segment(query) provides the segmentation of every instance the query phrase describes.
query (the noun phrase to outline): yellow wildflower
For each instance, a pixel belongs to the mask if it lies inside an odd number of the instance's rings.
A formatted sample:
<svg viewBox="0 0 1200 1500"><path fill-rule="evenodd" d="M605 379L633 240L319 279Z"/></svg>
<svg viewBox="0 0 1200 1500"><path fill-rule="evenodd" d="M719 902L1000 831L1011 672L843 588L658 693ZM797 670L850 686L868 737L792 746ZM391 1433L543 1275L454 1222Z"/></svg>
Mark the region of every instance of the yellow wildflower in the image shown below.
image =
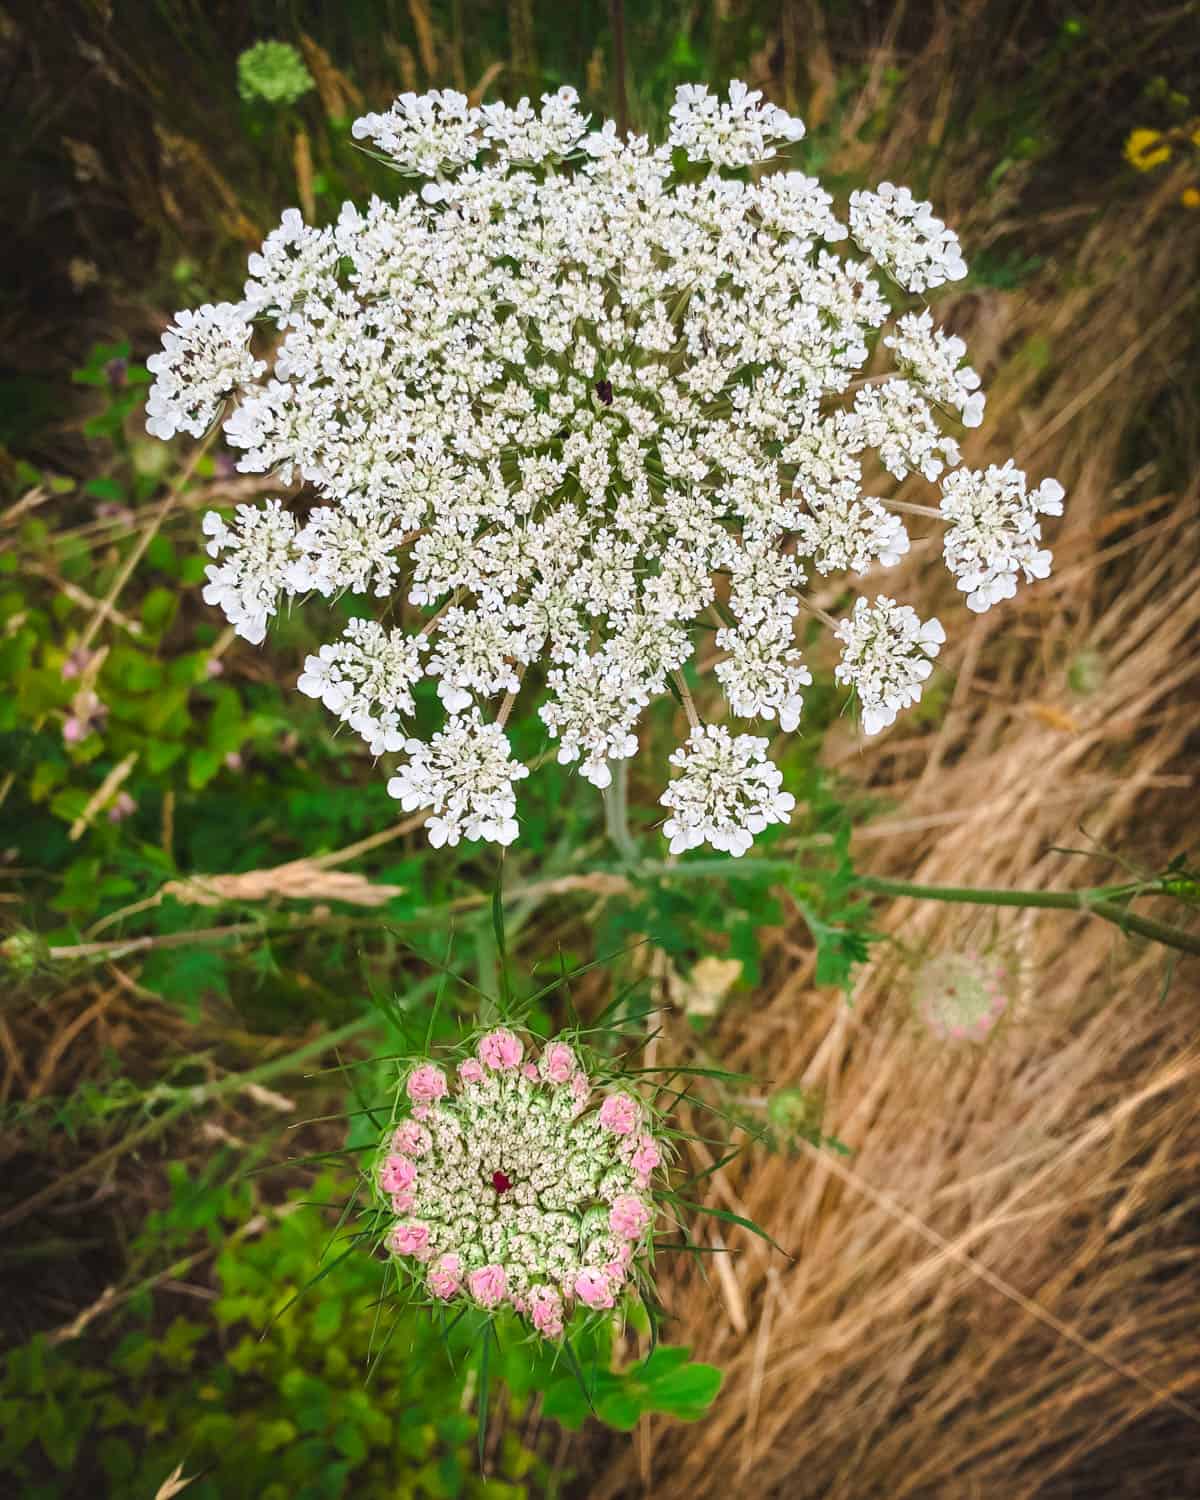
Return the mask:
<svg viewBox="0 0 1200 1500"><path fill-rule="evenodd" d="M1143 171L1150 170L1168 160L1171 154L1170 148L1167 144L1155 145L1163 139L1160 131L1142 128L1131 132L1125 144L1125 157L1136 170Z"/></svg>

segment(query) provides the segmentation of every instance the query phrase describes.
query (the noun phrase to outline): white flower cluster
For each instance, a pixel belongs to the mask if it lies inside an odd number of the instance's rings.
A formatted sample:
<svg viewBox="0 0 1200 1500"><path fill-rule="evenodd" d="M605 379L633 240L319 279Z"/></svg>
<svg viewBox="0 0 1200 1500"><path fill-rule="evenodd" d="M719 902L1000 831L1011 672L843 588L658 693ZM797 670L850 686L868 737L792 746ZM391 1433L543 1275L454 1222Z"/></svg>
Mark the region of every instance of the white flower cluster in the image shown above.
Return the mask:
<svg viewBox="0 0 1200 1500"><path fill-rule="evenodd" d="M592 1084L574 1049L564 1041L549 1042L535 1059L517 1034L502 1026L481 1037L472 1054L458 1065L455 1092L442 1069L425 1062L409 1072L404 1084L403 1115L390 1128L373 1176L389 1222L384 1237L388 1249L414 1270L431 1296L446 1302L460 1297L488 1310L511 1306L547 1339L560 1336L575 1307L610 1310L644 1258L656 1212L649 1188L664 1158L637 1097L617 1090L594 1102Z"/></svg>
<svg viewBox="0 0 1200 1500"><path fill-rule="evenodd" d="M503 724L526 675L557 757L603 788L615 762L636 754L641 713L672 686L700 643L717 642L716 678L733 713L796 728L809 673L796 648L795 624L808 574L889 568L910 548L900 506L863 490L864 455L872 449L891 476L942 480L946 560L975 608L1046 572L1037 520L1062 493L1052 480L1027 496L1018 470L958 471L959 445L938 419L978 422L984 401L962 345L921 310L892 318L877 270L915 294L965 274L956 238L925 204L889 184L851 196L848 228L862 258L833 252L848 233L819 182L787 169L747 182L730 175L800 138L802 125L736 82L724 101L695 85L679 90L666 143L592 130L569 87L531 103L474 105L454 91L402 95L389 112L364 116L353 133L424 185L393 202L344 207L336 224L315 229L291 209L252 260L242 304L181 315L152 362L151 430L200 433L229 399L224 429L243 470L304 486L304 508L292 515L278 500L205 521L214 560L205 594L249 641L260 641L282 595L374 595L390 628L362 621L307 661L301 683L379 752L405 751L407 763L388 785L408 808L429 808L434 841L515 836L514 782L527 772L511 758ZM783 809L753 738L689 740L668 837L739 850ZM854 682L873 728L912 694L928 655L899 645L873 623L867 657L857 626L838 680ZM435 679L447 724L416 738L417 672ZM895 373L863 383L862 369L880 341L896 355ZM673 149L709 170L673 176ZM250 351L251 320L261 328L263 362Z"/></svg>
<svg viewBox="0 0 1200 1500"><path fill-rule="evenodd" d="M686 744L672 754L669 761L682 773L671 780L660 801L672 811L663 828L673 854L707 843L736 857L746 853L754 836L773 823L786 823L796 800L790 793L781 792L782 774L766 757L767 739L748 735L732 736L724 726L706 725L693 729Z"/></svg>
<svg viewBox="0 0 1200 1500"><path fill-rule="evenodd" d="M858 191L850 194L850 235L862 249L905 290L918 293L964 277L968 270L956 234L934 215L931 203L913 199L910 189L883 182L876 192Z"/></svg>
<svg viewBox="0 0 1200 1500"><path fill-rule="evenodd" d="M507 846L517 837L516 801L512 783L529 775L528 767L512 760L509 743L501 725L483 722L478 706L463 714L453 714L429 744L410 738L403 745L409 761L387 784L388 793L399 800L405 812L429 807L433 812L426 825L431 845L457 844L461 838L492 841Z"/></svg>
<svg viewBox="0 0 1200 1500"><path fill-rule="evenodd" d="M842 659L835 671L836 680L855 689L861 707L863 731L871 736L894 722L898 711L919 701L923 684L932 673L932 661L947 637L938 619L922 622L913 609L881 595L871 604L859 597L851 618L842 620L834 633L846 644Z"/></svg>
<svg viewBox="0 0 1200 1500"><path fill-rule="evenodd" d="M985 397L980 390L981 380L974 368L960 366L966 352L965 341L934 327L931 313L927 310L906 314L898 320L895 333L884 337L883 343L896 351L897 361L919 384L932 400L957 410L964 427L978 427L982 423Z"/></svg>
<svg viewBox="0 0 1200 1500"><path fill-rule="evenodd" d="M164 441L183 431L197 438L203 437L218 413L225 398L258 378L267 367L250 353L251 327L243 307L222 303L179 312L174 323L163 334L162 351L147 358L147 368L156 378L146 403L147 431Z"/></svg>
<svg viewBox="0 0 1200 1500"><path fill-rule="evenodd" d="M727 102L722 102L703 85L683 85L677 92L676 101L671 110L670 147L685 149L690 161L707 161L718 167L741 167L776 156L772 141L793 142L800 140L806 133L803 123L772 104L760 105L762 94L735 80L730 84Z"/></svg>
<svg viewBox="0 0 1200 1500"><path fill-rule="evenodd" d="M944 559L972 611L985 612L991 605L1015 595L1018 571L1023 571L1027 581L1049 576L1052 558L1049 550L1040 547L1041 533L1039 514L1061 515L1064 490L1055 479L1046 479L1033 492L1026 491L1026 475L1009 460L1002 466L991 465L984 471L959 469L942 480L941 513L951 525L944 536Z"/></svg>
<svg viewBox="0 0 1200 1500"><path fill-rule="evenodd" d="M395 630L387 631L375 621L357 618L350 621L341 640L321 646L317 655L309 655L297 684L300 691L323 702L326 707L367 740L374 755L403 750L407 739L401 728L401 716L410 716L416 711L410 688L425 674L419 655L429 646L426 638Z"/></svg>

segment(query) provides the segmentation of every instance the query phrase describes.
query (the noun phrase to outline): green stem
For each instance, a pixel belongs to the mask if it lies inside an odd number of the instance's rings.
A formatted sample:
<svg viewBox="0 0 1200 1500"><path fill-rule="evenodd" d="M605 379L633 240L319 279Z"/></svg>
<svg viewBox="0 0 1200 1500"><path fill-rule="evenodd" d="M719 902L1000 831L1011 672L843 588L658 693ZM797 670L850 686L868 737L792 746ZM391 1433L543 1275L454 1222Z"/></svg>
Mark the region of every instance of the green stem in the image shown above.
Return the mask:
<svg viewBox="0 0 1200 1500"><path fill-rule="evenodd" d="M1188 953L1200 954L1200 936L1177 926L1139 915L1129 910L1125 902L1138 892L1153 894L1161 889L1157 882L1142 886L1101 887L1071 892L927 885L882 877L864 875L856 878L853 884L859 889L882 895L948 902L1026 908L1073 910L1092 914L1131 932Z"/></svg>
<svg viewBox="0 0 1200 1500"><path fill-rule="evenodd" d="M637 864L639 851L630 831L628 820L628 759L609 761L612 778L610 785L604 794L606 829L608 836L626 864Z"/></svg>

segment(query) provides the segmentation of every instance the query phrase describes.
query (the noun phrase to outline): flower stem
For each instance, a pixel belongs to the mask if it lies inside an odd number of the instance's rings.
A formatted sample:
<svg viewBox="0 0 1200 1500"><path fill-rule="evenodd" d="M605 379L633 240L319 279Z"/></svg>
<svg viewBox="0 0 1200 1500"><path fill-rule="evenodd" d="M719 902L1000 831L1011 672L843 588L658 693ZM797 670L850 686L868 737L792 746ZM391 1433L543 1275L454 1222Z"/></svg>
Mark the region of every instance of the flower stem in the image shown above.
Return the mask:
<svg viewBox="0 0 1200 1500"><path fill-rule="evenodd" d="M1200 954L1200 934L1131 912L1126 903L1137 893L1153 894L1160 888L1157 884L1093 888L1076 891L1050 891L927 885L882 877L863 875L855 878L854 885L859 889L883 895L949 902L1013 907L1073 910L1089 913L1112 923L1127 933L1134 933L1184 952Z"/></svg>
<svg viewBox="0 0 1200 1500"><path fill-rule="evenodd" d="M608 762L613 777L604 795L606 830L609 838L625 863L638 863L639 852L630 830L628 820L628 758Z"/></svg>

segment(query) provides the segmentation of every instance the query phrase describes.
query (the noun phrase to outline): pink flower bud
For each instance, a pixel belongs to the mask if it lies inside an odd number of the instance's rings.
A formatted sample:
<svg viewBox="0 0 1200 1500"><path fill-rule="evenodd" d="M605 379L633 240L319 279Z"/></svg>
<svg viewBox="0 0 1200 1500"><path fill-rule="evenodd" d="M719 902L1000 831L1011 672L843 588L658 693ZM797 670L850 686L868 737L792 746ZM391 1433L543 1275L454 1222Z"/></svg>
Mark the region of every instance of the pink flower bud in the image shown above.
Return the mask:
<svg viewBox="0 0 1200 1500"><path fill-rule="evenodd" d="M415 1158L419 1158L428 1152L432 1144L429 1132L416 1121L409 1120L401 1123L394 1133L391 1146L392 1152Z"/></svg>
<svg viewBox="0 0 1200 1500"><path fill-rule="evenodd" d="M461 1289L461 1261L459 1255L452 1253L442 1254L431 1266L427 1276L427 1284L431 1293L444 1300L451 1298Z"/></svg>
<svg viewBox="0 0 1200 1500"><path fill-rule="evenodd" d="M448 1086L444 1073L438 1068L430 1064L422 1064L409 1075L406 1086L408 1097L415 1103L435 1102L446 1095Z"/></svg>
<svg viewBox="0 0 1200 1500"><path fill-rule="evenodd" d="M563 1307L560 1295L554 1288L546 1285L539 1285L530 1290L529 1301L533 1325L537 1332L547 1338L555 1338L562 1334L564 1325Z"/></svg>
<svg viewBox="0 0 1200 1500"><path fill-rule="evenodd" d="M650 1175L661 1163L661 1152L655 1140L649 1135L642 1135L629 1163L631 1170L641 1178L648 1179Z"/></svg>
<svg viewBox="0 0 1200 1500"><path fill-rule="evenodd" d="M486 1308L495 1307L503 1300L506 1288L506 1273L503 1265L491 1264L471 1272L467 1279L470 1293L479 1304Z"/></svg>
<svg viewBox="0 0 1200 1500"><path fill-rule="evenodd" d="M616 1304L609 1277L602 1269L594 1267L585 1267L577 1274L574 1284L574 1291L581 1301L593 1309L610 1309Z"/></svg>
<svg viewBox="0 0 1200 1500"><path fill-rule="evenodd" d="M544 1078L555 1084L565 1084L570 1082L575 1071L576 1059L573 1051L566 1043L552 1042L544 1050L540 1059L540 1070Z"/></svg>
<svg viewBox="0 0 1200 1500"><path fill-rule="evenodd" d="M505 1028L499 1028L484 1036L480 1041L477 1048L478 1057L485 1066L495 1071L508 1070L516 1067L520 1064L523 1054L523 1045L513 1033Z"/></svg>
<svg viewBox="0 0 1200 1500"><path fill-rule="evenodd" d="M609 1214L609 1226L613 1233L626 1240L635 1241L639 1239L652 1219L652 1213L648 1205L642 1200L630 1194L621 1194L616 1197Z"/></svg>
<svg viewBox="0 0 1200 1500"><path fill-rule="evenodd" d="M427 1260L431 1253L429 1242L429 1226L418 1222L406 1222L395 1225L389 1234L387 1243L392 1252L399 1255L411 1255L420 1260Z"/></svg>
<svg viewBox="0 0 1200 1500"><path fill-rule="evenodd" d="M475 1084L481 1082L485 1076L484 1069L477 1059L472 1058L464 1061L458 1065L458 1072L460 1080L463 1084Z"/></svg>
<svg viewBox="0 0 1200 1500"><path fill-rule="evenodd" d="M630 1134L640 1122L640 1105L627 1093L617 1093L607 1097L601 1107L599 1118L602 1126L618 1135L624 1136Z"/></svg>
<svg viewBox="0 0 1200 1500"><path fill-rule="evenodd" d="M385 1161L380 1173L380 1181L383 1191L387 1193L403 1192L411 1187L416 1177L416 1168L412 1161L402 1155L390 1155Z"/></svg>

